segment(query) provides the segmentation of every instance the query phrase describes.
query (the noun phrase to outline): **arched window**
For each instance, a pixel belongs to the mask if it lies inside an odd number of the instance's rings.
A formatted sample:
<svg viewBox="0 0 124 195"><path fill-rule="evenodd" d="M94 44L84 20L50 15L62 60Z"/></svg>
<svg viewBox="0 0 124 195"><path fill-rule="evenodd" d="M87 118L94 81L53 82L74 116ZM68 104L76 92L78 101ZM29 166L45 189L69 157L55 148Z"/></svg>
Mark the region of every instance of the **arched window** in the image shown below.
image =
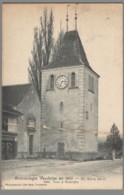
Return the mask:
<svg viewBox="0 0 124 195"><path fill-rule="evenodd" d="M92 112L92 102L90 105L90 109Z"/></svg>
<svg viewBox="0 0 124 195"><path fill-rule="evenodd" d="M86 111L86 119L90 118L89 117L88 111Z"/></svg>
<svg viewBox="0 0 124 195"><path fill-rule="evenodd" d="M60 125L61 128L63 128L63 122L61 122Z"/></svg>
<svg viewBox="0 0 124 195"><path fill-rule="evenodd" d="M94 92L94 78L90 76L89 77L89 91Z"/></svg>
<svg viewBox="0 0 124 195"><path fill-rule="evenodd" d="M71 87L75 87L76 84L75 79L75 74L74 71L71 75Z"/></svg>
<svg viewBox="0 0 124 195"><path fill-rule="evenodd" d="M63 102L61 100L60 105L60 112L64 111L63 110Z"/></svg>
<svg viewBox="0 0 124 195"><path fill-rule="evenodd" d="M53 90L54 88L54 75L51 75L50 78L50 89Z"/></svg>

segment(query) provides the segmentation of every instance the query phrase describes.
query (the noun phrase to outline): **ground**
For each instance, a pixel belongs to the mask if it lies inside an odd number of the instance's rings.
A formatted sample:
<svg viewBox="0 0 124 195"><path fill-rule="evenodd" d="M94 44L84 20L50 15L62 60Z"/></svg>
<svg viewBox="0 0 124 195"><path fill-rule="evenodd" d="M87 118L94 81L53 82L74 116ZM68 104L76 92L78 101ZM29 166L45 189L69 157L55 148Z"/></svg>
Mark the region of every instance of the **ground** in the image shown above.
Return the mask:
<svg viewBox="0 0 124 195"><path fill-rule="evenodd" d="M82 189L122 189L122 185L123 181L122 176L123 171L122 168L122 160L117 160L111 161L113 160L95 161L84 162L70 161L57 160L49 159L44 159L34 160L13 160L3 161L2 165L3 173L2 171L3 185L3 189L18 189L16 188L25 189L49 189L47 188L54 189L60 189L64 188L69 189L77 189L75 188Z"/></svg>

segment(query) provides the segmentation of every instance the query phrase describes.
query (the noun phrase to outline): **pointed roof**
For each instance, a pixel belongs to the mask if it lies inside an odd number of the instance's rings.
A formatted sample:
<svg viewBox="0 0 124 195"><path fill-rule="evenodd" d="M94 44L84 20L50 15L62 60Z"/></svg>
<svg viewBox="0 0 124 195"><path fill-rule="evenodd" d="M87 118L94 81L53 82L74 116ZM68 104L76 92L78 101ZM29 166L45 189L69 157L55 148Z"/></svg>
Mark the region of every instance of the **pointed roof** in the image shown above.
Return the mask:
<svg viewBox="0 0 124 195"><path fill-rule="evenodd" d="M13 85L3 86L2 89L2 98L3 104L12 106L16 106L22 101L29 89L32 85L33 84L22 84L18 85Z"/></svg>
<svg viewBox="0 0 124 195"><path fill-rule="evenodd" d="M84 65L91 69L92 71L92 68L90 66L88 61L82 44L77 30L72 31L66 32L66 33L63 39L62 45L55 60L50 64L47 66L43 68L45 69L49 69L61 67L66 67L80 65Z"/></svg>

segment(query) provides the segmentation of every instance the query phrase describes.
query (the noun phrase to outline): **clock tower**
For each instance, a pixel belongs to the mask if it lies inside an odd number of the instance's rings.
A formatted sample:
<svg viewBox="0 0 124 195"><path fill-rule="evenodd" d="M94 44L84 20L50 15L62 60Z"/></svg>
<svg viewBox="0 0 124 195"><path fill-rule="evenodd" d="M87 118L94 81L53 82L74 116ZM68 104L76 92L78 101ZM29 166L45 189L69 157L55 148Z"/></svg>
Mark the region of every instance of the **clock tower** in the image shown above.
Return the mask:
<svg viewBox="0 0 124 195"><path fill-rule="evenodd" d="M41 138L41 148L42 154L48 157L64 159L73 159L82 160L86 159L95 158L97 154L98 140L97 141L98 131L98 80L99 76L90 66L88 61L82 44L77 30L66 32L59 52L56 58L52 63L42 69L42 81L41 104L41 119L42 123Z"/></svg>

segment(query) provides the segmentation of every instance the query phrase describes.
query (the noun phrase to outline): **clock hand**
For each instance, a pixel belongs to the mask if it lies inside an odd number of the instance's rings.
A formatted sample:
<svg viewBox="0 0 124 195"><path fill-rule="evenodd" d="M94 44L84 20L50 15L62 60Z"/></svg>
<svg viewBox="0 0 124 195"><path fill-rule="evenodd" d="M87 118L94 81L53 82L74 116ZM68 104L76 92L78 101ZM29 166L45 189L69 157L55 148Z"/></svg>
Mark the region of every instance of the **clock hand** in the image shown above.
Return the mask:
<svg viewBox="0 0 124 195"><path fill-rule="evenodd" d="M60 87L62 85L63 81L62 80L59 86Z"/></svg>
<svg viewBox="0 0 124 195"><path fill-rule="evenodd" d="M67 81L62 81L60 84L61 87L62 83L65 83L66 85Z"/></svg>

